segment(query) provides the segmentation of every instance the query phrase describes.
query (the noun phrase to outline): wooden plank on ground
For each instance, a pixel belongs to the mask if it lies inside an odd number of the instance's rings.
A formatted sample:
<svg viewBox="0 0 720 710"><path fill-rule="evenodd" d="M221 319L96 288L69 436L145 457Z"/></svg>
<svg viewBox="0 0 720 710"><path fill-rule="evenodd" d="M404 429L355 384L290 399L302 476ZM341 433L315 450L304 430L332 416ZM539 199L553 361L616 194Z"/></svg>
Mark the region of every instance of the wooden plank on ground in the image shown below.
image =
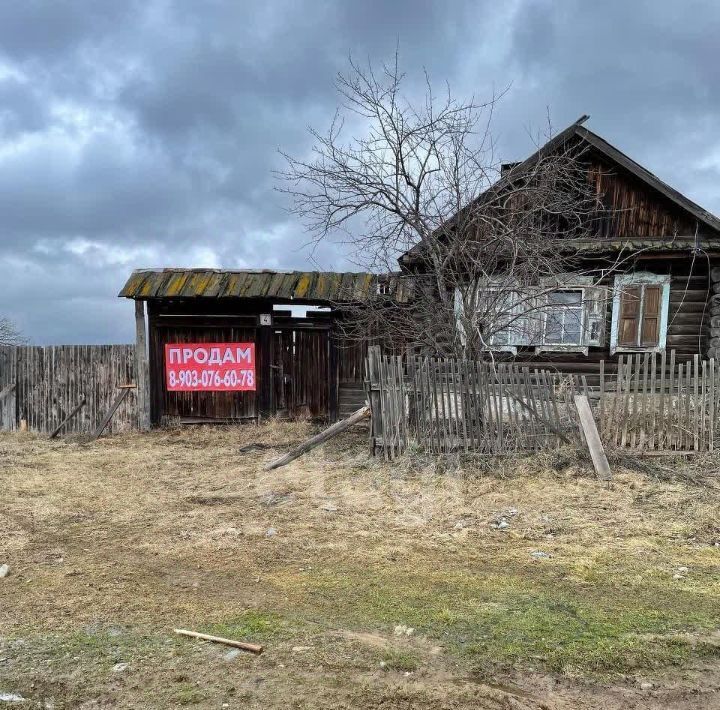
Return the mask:
<svg viewBox="0 0 720 710"><path fill-rule="evenodd" d="M587 396L583 395L575 395L574 400L580 422L581 429L584 435L598 477L602 480L610 480L612 476L611 470L595 423Z"/></svg>
<svg viewBox="0 0 720 710"><path fill-rule="evenodd" d="M268 471L276 469L289 463L309 451L332 438L338 434L364 419L370 415L370 408L366 405L355 412L349 417L334 424L320 433L312 437L286 454L264 466L263 470Z"/></svg>

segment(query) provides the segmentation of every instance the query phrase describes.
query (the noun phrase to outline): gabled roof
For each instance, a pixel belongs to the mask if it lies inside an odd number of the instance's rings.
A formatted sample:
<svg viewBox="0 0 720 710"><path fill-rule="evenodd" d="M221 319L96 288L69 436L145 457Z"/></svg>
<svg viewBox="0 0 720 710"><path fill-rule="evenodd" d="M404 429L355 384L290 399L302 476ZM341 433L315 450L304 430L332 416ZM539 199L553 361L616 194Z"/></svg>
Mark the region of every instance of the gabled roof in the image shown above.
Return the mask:
<svg viewBox="0 0 720 710"><path fill-rule="evenodd" d="M496 195L532 168L542 156L550 154L575 139L583 141L612 162L623 168L690 214L720 237L720 219L697 204L673 188L595 133L582 126L589 117L585 115L552 138L525 160L515 165L482 195L477 199L482 200L484 196ZM400 264L408 263L421 253L422 245L417 244L399 258Z"/></svg>
<svg viewBox="0 0 720 710"><path fill-rule="evenodd" d="M586 141L598 151L606 156L612 161L622 166L638 178L665 196L677 205L691 214L699 221L715 231L720 232L720 219L697 204L670 186L645 168L606 141L600 136L581 125L573 124L574 133Z"/></svg>

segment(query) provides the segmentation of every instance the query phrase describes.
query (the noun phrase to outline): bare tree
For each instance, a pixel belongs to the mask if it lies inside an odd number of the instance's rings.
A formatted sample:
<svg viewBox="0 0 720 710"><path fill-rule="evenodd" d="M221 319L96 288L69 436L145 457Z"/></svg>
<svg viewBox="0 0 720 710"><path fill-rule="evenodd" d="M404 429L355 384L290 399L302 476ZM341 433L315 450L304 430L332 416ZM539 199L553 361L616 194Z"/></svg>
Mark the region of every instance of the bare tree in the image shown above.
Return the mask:
<svg viewBox="0 0 720 710"><path fill-rule="evenodd" d="M22 345L28 341L21 333L11 319L4 317L0 317L0 346Z"/></svg>
<svg viewBox="0 0 720 710"><path fill-rule="evenodd" d="M350 244L356 261L369 271L396 272L398 256L405 254L402 272L380 279L378 292L354 307L347 328L360 338L371 334L387 344L412 345L429 352L479 357L501 342L534 342L534 329L547 328L547 298L570 271L579 275L583 268L574 245L591 235L592 220L600 208L577 145L559 143L538 154L537 158L504 170L498 161L491 129L493 112L502 94L494 95L486 102L455 100L448 87L437 97L427 77L423 100L413 103L402 94L404 76L396 63L378 72L350 61L349 71L336 79L341 104L326 134L310 129L314 142L310 158L287 157L283 190L293 198L293 211L303 219L314 240L335 239Z"/></svg>

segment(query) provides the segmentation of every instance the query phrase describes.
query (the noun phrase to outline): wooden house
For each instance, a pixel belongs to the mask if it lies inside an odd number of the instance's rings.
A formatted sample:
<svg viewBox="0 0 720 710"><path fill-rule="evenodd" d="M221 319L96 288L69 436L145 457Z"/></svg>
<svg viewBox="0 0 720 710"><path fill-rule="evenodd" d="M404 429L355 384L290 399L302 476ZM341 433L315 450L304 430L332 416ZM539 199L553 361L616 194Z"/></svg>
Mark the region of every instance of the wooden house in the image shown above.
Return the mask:
<svg viewBox="0 0 720 710"><path fill-rule="evenodd" d="M136 301L138 397L143 427L171 422L224 422L283 414L335 419L349 413L362 403L364 343L342 341L338 326L344 306L382 293L402 302L412 298L412 277L424 269L421 245L401 256L399 274L340 273L189 269L135 270L119 295ZM602 359L609 373L620 354L675 350L679 363L696 355L720 357L720 221L578 122L567 128L518 167L532 163L539 154L575 144L582 146L588 177L604 209L599 212L590 238L575 246L587 264L604 263L622 253L624 269L612 272L601 285L610 298L596 298L598 283L570 273L549 295L542 328L531 338L506 335L490 344L498 353L564 371L594 376ZM252 357L252 376L234 361L235 356ZM233 350L229 345L253 346Z"/></svg>
<svg viewBox="0 0 720 710"><path fill-rule="evenodd" d="M562 284L547 296L540 325L530 337L519 328L493 339L490 348L521 361L543 363L564 372L596 374L601 360L605 360L611 371L621 353L647 353L675 350L679 363L695 355L717 358L720 354L720 220L668 185L582 124L587 117L573 124L516 167L520 174L543 154L577 145L600 206L589 238L573 245L585 266L623 263L602 281L571 274L563 275ZM407 275L424 271L421 244L401 256L400 267Z"/></svg>

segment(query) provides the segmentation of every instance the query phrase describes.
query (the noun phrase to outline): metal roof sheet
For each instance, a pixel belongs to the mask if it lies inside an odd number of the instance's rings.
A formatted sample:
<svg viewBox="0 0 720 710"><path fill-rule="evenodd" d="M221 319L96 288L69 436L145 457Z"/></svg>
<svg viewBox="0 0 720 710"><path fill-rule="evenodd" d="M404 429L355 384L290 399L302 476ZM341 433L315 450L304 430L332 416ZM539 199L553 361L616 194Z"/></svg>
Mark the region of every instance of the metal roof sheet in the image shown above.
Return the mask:
<svg viewBox="0 0 720 710"><path fill-rule="evenodd" d="M268 298L280 301L302 300L323 303L362 301L377 293L377 280L390 281L390 291L395 292L405 300L409 295L410 288L399 283L403 280L394 274L382 274L341 272L250 270L185 269L142 269L133 271L118 296L135 299L202 298Z"/></svg>

